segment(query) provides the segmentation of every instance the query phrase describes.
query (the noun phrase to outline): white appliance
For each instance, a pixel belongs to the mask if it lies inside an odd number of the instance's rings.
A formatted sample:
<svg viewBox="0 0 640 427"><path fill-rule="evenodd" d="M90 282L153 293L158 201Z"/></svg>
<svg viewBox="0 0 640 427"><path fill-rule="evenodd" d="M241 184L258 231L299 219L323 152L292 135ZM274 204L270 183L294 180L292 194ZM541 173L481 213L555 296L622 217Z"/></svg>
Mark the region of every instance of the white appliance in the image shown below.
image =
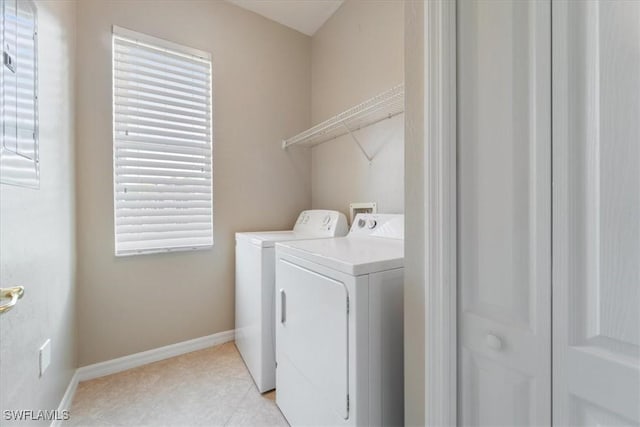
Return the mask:
<svg viewBox="0 0 640 427"><path fill-rule="evenodd" d="M274 310L275 242L288 240L325 238L345 235L348 230L346 218L341 212L324 210L308 210L300 213L293 230L288 231L236 233L236 308L235 312L236 330L236 345L260 392L268 391L275 387Z"/></svg>
<svg viewBox="0 0 640 427"><path fill-rule="evenodd" d="M280 243L276 244L276 389L276 402L291 426L314 425L385 425L404 425L403 348L403 301L404 215L358 214L348 236L340 238Z"/></svg>

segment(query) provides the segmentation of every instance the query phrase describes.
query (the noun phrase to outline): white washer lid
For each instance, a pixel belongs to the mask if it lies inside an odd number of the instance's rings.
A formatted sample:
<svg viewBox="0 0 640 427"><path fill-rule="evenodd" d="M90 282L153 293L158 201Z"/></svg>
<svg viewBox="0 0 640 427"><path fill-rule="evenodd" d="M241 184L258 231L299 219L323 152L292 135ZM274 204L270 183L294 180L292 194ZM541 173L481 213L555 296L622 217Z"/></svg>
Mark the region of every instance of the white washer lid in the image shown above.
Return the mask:
<svg viewBox="0 0 640 427"><path fill-rule="evenodd" d="M276 242L283 242L283 241L316 239L323 236L316 236L305 233L300 233L288 230L290 231L255 232L250 232L236 233L236 241L246 241L254 245L267 248L274 246Z"/></svg>
<svg viewBox="0 0 640 427"><path fill-rule="evenodd" d="M404 241L400 239L394 239L366 236L347 236L347 237L313 240L293 241L276 244L276 250L296 256L344 273L355 276L404 267Z"/></svg>

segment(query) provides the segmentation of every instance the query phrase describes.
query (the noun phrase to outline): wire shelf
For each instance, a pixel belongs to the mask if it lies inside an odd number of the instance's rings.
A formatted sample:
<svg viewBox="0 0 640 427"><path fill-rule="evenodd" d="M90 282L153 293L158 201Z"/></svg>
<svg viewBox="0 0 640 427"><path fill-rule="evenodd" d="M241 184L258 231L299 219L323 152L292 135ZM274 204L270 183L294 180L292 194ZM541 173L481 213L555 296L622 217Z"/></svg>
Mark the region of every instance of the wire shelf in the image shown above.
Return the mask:
<svg viewBox="0 0 640 427"><path fill-rule="evenodd" d="M398 115L404 113L404 84L400 84L361 103L323 122L288 139L283 140L282 145L283 149L296 145L316 145L339 137L353 132Z"/></svg>

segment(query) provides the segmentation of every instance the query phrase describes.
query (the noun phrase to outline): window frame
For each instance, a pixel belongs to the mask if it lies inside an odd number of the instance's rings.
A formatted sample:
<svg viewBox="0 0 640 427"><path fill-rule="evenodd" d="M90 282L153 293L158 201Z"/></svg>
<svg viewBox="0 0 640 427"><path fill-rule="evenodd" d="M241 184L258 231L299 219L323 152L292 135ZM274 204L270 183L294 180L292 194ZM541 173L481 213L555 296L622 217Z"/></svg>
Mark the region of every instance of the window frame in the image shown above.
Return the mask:
<svg viewBox="0 0 640 427"><path fill-rule="evenodd" d="M214 132L213 111L213 68L212 55L207 52L175 43L170 41L113 25L112 30L112 42L111 46L112 62L111 66L112 76L112 118L113 184L114 244L114 253L116 257L121 257L162 253L179 252L210 249L215 245L214 228L214 222L213 161ZM209 115L208 119L209 129L208 149L209 153L209 166L211 170L211 176L209 180L210 192L210 244L174 246L168 246L145 249L118 249L117 182L118 175L116 165L118 145L116 141L117 134L116 129L116 74L115 70L116 58L116 39L123 39L130 42L174 55L183 56L191 60L197 60L207 64L209 68L208 95L208 104Z"/></svg>

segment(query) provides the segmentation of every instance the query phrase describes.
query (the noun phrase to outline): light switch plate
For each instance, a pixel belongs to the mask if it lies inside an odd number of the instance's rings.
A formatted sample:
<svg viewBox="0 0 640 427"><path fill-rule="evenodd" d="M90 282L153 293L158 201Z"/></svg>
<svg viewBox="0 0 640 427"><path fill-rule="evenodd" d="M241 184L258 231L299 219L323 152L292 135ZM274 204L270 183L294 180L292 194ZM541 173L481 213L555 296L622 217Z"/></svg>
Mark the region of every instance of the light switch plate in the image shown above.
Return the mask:
<svg viewBox="0 0 640 427"><path fill-rule="evenodd" d="M51 361L51 346L50 339L47 339L44 344L40 347L39 352L39 357L40 377L42 377L49 366Z"/></svg>

